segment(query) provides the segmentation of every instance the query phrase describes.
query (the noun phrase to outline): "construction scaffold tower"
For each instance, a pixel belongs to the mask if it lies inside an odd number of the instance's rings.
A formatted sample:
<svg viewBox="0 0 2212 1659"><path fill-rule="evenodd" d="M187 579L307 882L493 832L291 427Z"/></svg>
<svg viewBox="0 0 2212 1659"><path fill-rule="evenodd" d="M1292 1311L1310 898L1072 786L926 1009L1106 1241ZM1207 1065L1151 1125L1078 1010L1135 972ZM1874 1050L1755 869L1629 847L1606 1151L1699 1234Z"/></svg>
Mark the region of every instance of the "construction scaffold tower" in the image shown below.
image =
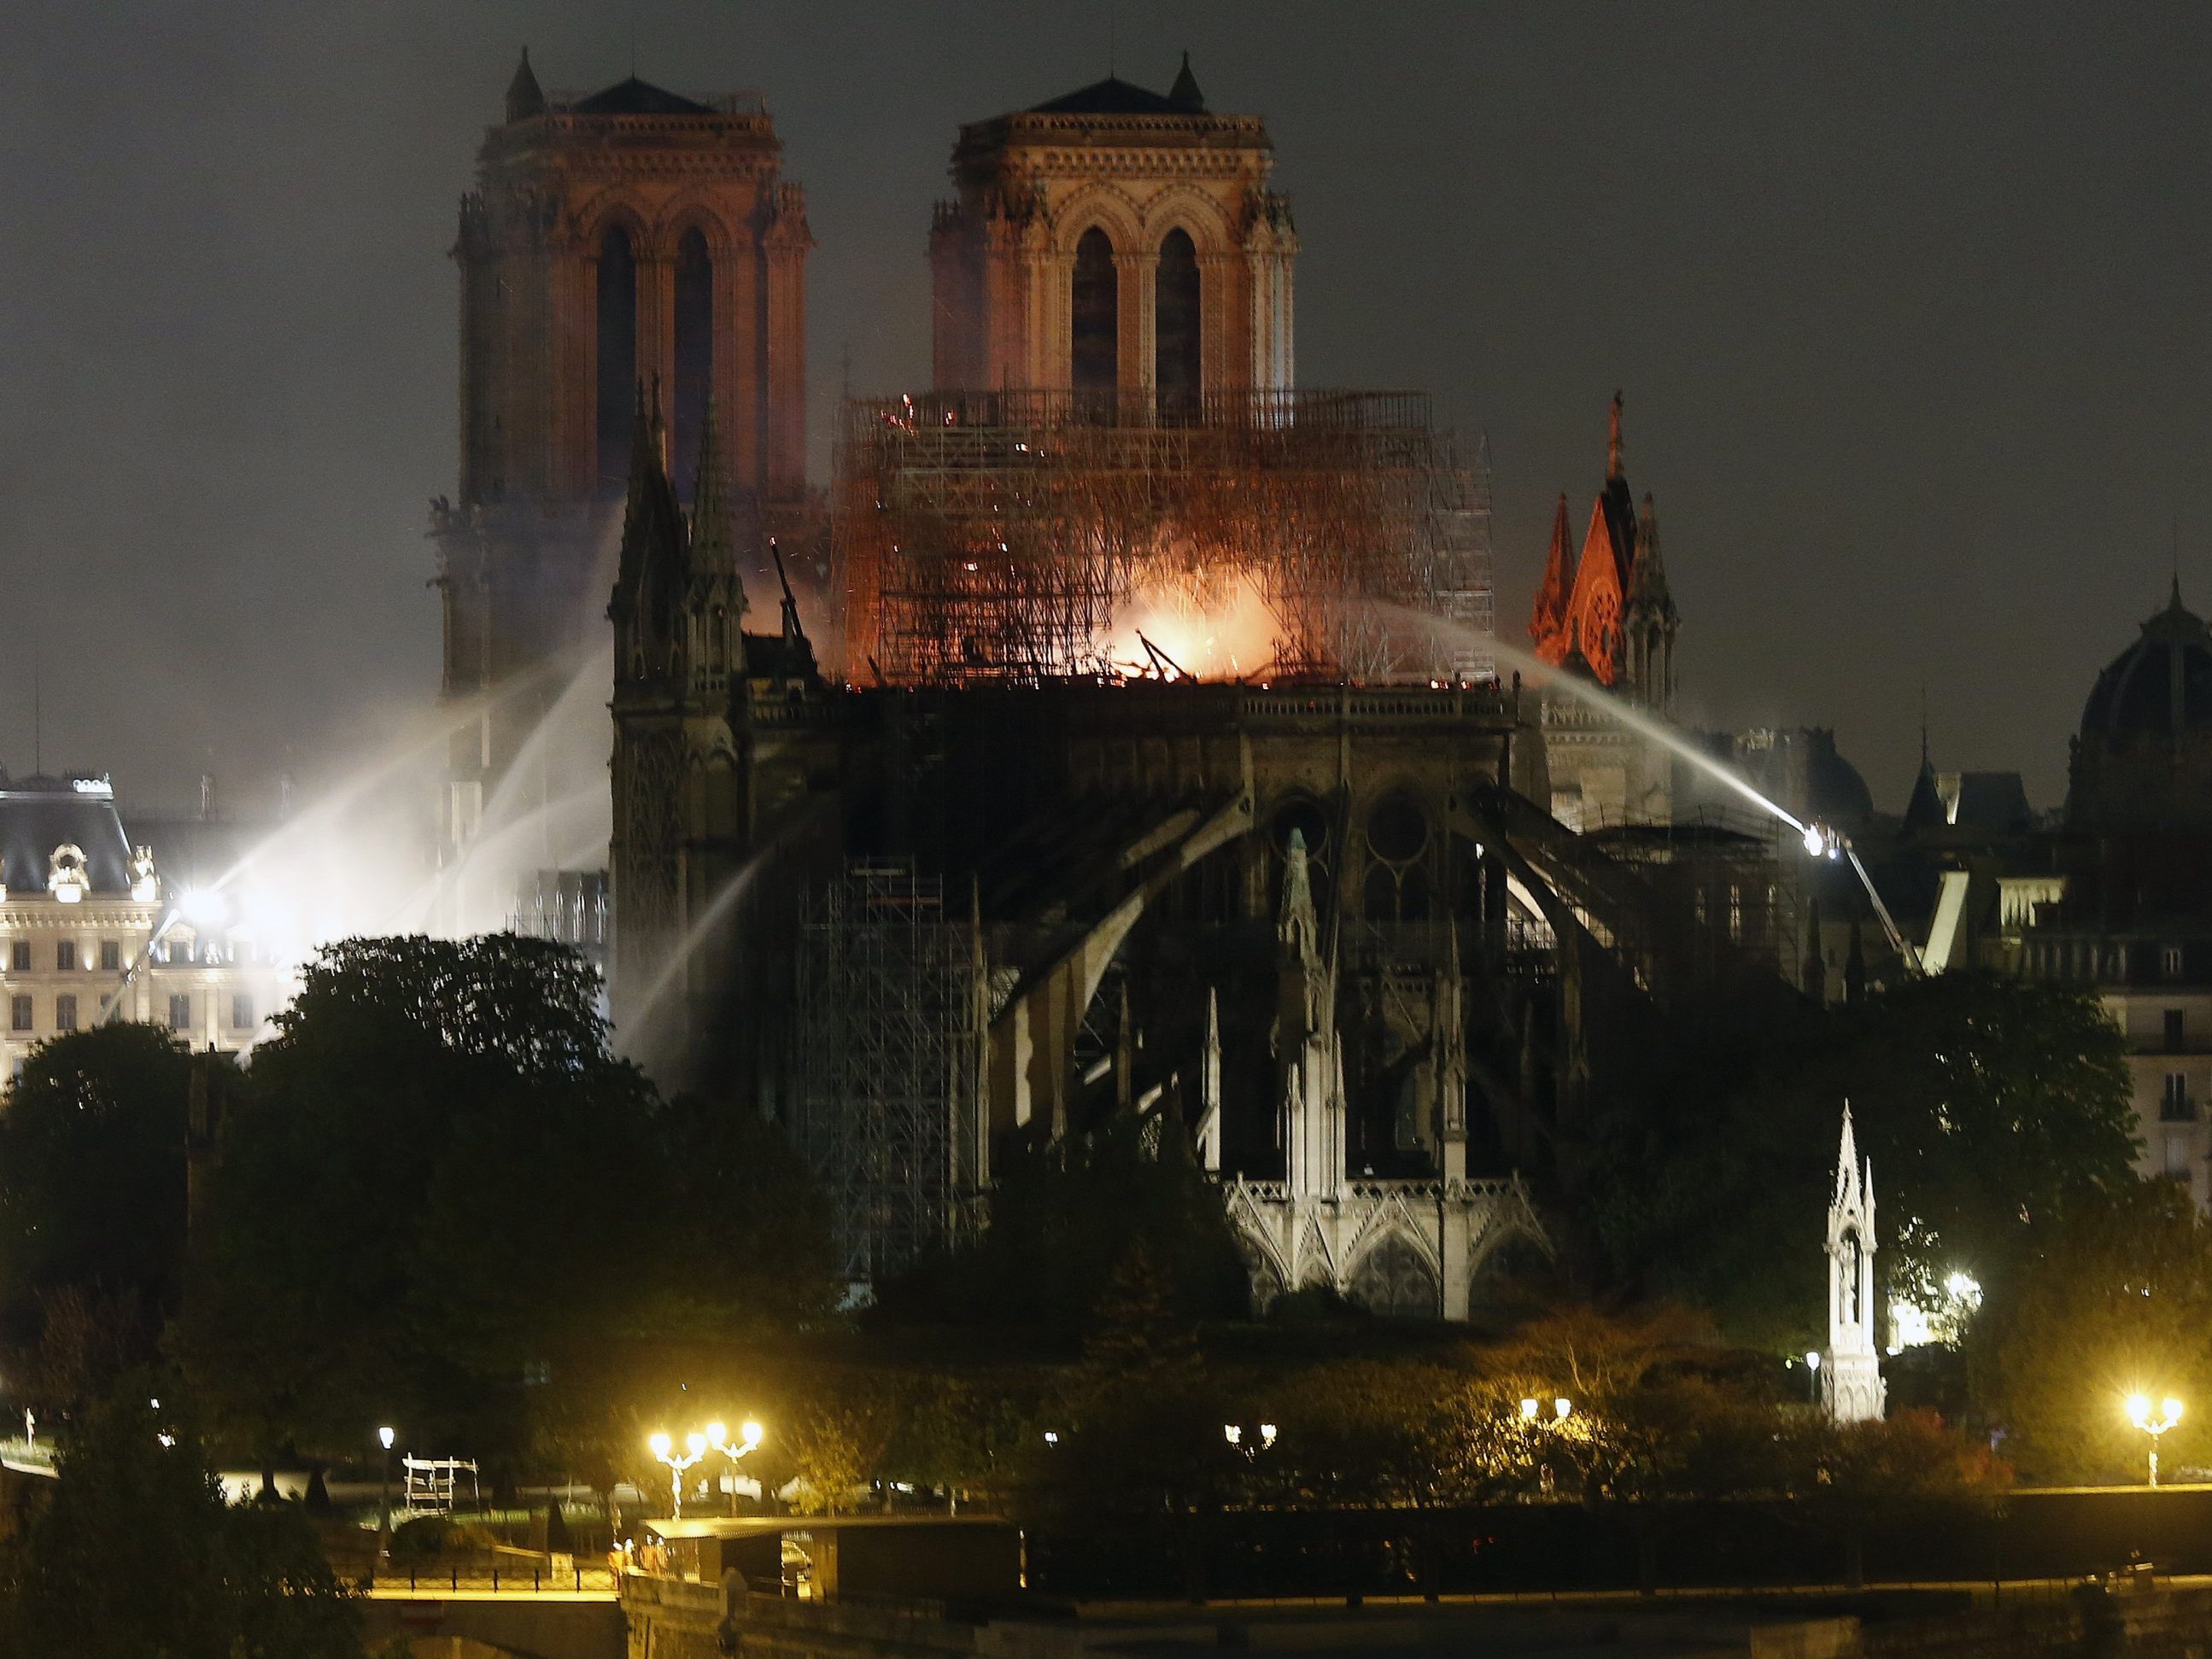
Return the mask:
<svg viewBox="0 0 2212 1659"><path fill-rule="evenodd" d="M981 943L972 918L946 915L941 883L899 863L854 863L805 908L798 963L801 1080L799 1144L830 1200L839 1270L849 1284L872 1284L894 1273L923 1253L952 1244L968 1224L987 1174L982 1097L984 975Z"/></svg>
<svg viewBox="0 0 2212 1659"><path fill-rule="evenodd" d="M848 678L925 686L1118 676L1109 647L1133 601L1168 599L1206 607L1243 582L1261 598L1275 628L1275 658L1245 678L1382 682L1489 676L1492 599L1486 445L1471 471L1449 434L1435 428L1425 394L1331 391L1216 392L1171 400L1146 392L1009 390L847 402L838 455L833 554L846 605Z"/></svg>

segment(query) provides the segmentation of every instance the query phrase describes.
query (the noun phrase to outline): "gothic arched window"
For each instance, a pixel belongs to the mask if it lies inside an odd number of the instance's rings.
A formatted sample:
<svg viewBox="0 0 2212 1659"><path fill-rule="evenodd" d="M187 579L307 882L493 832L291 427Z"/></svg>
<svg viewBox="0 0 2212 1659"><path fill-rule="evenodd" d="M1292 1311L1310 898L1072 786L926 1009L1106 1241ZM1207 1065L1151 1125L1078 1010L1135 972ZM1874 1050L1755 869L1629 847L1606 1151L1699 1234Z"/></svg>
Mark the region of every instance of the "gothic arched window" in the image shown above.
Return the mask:
<svg viewBox="0 0 2212 1659"><path fill-rule="evenodd" d="M597 472L602 485L621 485L627 478L637 381L636 341L637 295L635 252L627 232L618 226L609 228L602 240L597 270Z"/></svg>
<svg viewBox="0 0 2212 1659"><path fill-rule="evenodd" d="M1156 379L1159 410L1164 420L1194 420L1198 411L1201 375L1200 276L1194 246L1188 233L1179 228L1170 231L1161 244L1156 276Z"/></svg>
<svg viewBox="0 0 2212 1659"><path fill-rule="evenodd" d="M1073 387L1079 392L1111 392L1118 384L1118 285L1112 244L1104 229L1093 226L1078 241L1072 289L1071 366Z"/></svg>
<svg viewBox="0 0 2212 1659"><path fill-rule="evenodd" d="M1423 921L1430 914L1431 885L1426 857L1430 838L1427 821L1419 802L1407 792L1396 791L1383 798L1370 813L1366 828L1368 868L1363 884L1363 908L1368 920L1376 921Z"/></svg>
<svg viewBox="0 0 2212 1659"><path fill-rule="evenodd" d="M679 240L674 275L673 428L672 458L681 495L688 501L695 490L702 430L713 382L714 267L705 236L696 226L686 230Z"/></svg>

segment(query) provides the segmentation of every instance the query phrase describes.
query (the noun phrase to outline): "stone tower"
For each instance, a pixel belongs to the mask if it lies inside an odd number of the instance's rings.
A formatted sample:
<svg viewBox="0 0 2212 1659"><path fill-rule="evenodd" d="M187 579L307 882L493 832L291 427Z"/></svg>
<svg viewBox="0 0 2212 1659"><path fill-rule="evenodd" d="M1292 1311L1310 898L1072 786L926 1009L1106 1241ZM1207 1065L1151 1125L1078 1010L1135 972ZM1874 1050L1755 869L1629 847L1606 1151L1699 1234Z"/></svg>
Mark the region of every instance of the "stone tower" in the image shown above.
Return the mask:
<svg viewBox="0 0 2212 1659"><path fill-rule="evenodd" d="M1204 392L1287 390L1293 382L1292 268L1297 244L1286 198L1267 189L1273 149L1261 118L1209 112L1187 59L1166 95L1110 77L1036 106L962 127L951 163L956 198L938 206L930 246L933 279L935 384L951 389L1038 388L1158 400L1161 410L1198 409Z"/></svg>
<svg viewBox="0 0 2212 1659"><path fill-rule="evenodd" d="M711 404L720 410L715 456L741 544L753 546L765 514L804 495L804 265L811 240L800 187L780 179L781 144L757 96L697 102L631 78L588 97L549 96L539 88L526 53L478 155L477 187L463 198L453 255L461 270L459 495L433 507L444 616L444 696L483 700L481 719L454 743L444 826L449 854L472 838L486 799L552 694L529 680L574 671L612 578L606 563L630 472L638 386L654 387L653 416L671 433L678 499L692 495Z"/></svg>
<svg viewBox="0 0 2212 1659"><path fill-rule="evenodd" d="M1856 1152L1848 1103L1844 1114L1839 1159L1827 1216L1829 1340L1820 1376L1823 1403L1831 1419L1844 1423L1878 1420L1884 1413L1886 1397L1876 1340L1877 1280L1874 1269L1876 1233L1870 1159L1862 1164Z"/></svg>

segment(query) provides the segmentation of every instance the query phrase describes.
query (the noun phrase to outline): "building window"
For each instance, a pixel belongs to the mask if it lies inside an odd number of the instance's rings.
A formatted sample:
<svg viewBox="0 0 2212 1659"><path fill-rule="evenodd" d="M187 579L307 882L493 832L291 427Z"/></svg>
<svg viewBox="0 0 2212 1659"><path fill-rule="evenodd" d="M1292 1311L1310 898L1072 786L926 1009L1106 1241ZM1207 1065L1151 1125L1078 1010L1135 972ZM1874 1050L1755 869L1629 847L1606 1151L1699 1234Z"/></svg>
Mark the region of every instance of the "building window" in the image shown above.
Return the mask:
<svg viewBox="0 0 2212 1659"><path fill-rule="evenodd" d="M32 971L33 963L32 947L27 940L17 940L13 942L11 948L11 964L12 971L21 973Z"/></svg>
<svg viewBox="0 0 2212 1659"><path fill-rule="evenodd" d="M1156 276L1156 380L1160 416L1177 422L1195 419L1199 411L1201 376L1200 273L1193 240L1186 231L1178 228L1170 231L1161 244Z"/></svg>
<svg viewBox="0 0 2212 1659"><path fill-rule="evenodd" d="M1742 935L1742 904L1740 887L1732 884L1729 890L1728 925L1729 936L1732 941L1740 941Z"/></svg>
<svg viewBox="0 0 2212 1659"><path fill-rule="evenodd" d="M714 267L704 234L696 226L686 229L679 240L674 274L673 452L672 458L681 493L687 501L694 495L705 413L711 392L713 372Z"/></svg>
<svg viewBox="0 0 2212 1659"><path fill-rule="evenodd" d="M178 1031L188 1030L191 1027L191 999L189 994L177 994L169 995L167 1024L171 1030Z"/></svg>
<svg viewBox="0 0 2212 1659"><path fill-rule="evenodd" d="M2191 1158L2190 1138L2186 1133L2169 1133L2164 1138L2165 1172L2168 1176L2186 1179L2191 1174Z"/></svg>
<svg viewBox="0 0 2212 1659"><path fill-rule="evenodd" d="M33 1011L32 997L27 994L15 994L10 1000L10 1029L16 1032L30 1032L33 1028Z"/></svg>
<svg viewBox="0 0 2212 1659"><path fill-rule="evenodd" d="M77 1030L77 1001L75 994L64 994L56 997L56 1030L61 1032L72 1032Z"/></svg>
<svg viewBox="0 0 2212 1659"><path fill-rule="evenodd" d="M1369 858L1362 898L1366 919L1376 921L1425 921L1430 912L1430 884L1425 860L1430 837L1426 819L1417 800L1402 791L1388 795L1370 814L1366 834Z"/></svg>
<svg viewBox="0 0 2212 1659"><path fill-rule="evenodd" d="M602 485L618 485L627 477L637 390L637 286L635 253L629 235L621 227L610 228L602 238L597 271L596 313L597 376L596 396L598 471Z"/></svg>
<svg viewBox="0 0 2212 1659"><path fill-rule="evenodd" d="M245 993L234 993L231 1000L231 1024L234 1028L241 1030L252 1027L254 1023L252 995Z"/></svg>
<svg viewBox="0 0 2212 1659"><path fill-rule="evenodd" d="M1118 286L1113 246L1106 233L1094 225L1078 240L1072 288L1071 352L1072 386L1079 392L1112 392L1118 386Z"/></svg>
<svg viewBox="0 0 2212 1659"><path fill-rule="evenodd" d="M2165 1074L2160 1109L2160 1119L2166 1121L2192 1121L2197 1114L2188 1093L2185 1073L2170 1071Z"/></svg>
<svg viewBox="0 0 2212 1659"><path fill-rule="evenodd" d="M2185 1033L2184 1011L2178 1009L2166 1009L2163 1013L2163 1030L2164 1047L2170 1051L2179 1051L2185 1045Z"/></svg>
<svg viewBox="0 0 2212 1659"><path fill-rule="evenodd" d="M77 954L76 940L64 939L58 942L56 948L56 968L58 971L74 971L77 965Z"/></svg>
<svg viewBox="0 0 2212 1659"><path fill-rule="evenodd" d="M2161 957L2162 971L2167 979L2179 979L2183 973L2183 951L2179 945L2169 945L2163 948Z"/></svg>
<svg viewBox="0 0 2212 1659"><path fill-rule="evenodd" d="M100 969L104 971L115 971L120 969L120 951L119 940L104 939L99 945L99 961Z"/></svg>

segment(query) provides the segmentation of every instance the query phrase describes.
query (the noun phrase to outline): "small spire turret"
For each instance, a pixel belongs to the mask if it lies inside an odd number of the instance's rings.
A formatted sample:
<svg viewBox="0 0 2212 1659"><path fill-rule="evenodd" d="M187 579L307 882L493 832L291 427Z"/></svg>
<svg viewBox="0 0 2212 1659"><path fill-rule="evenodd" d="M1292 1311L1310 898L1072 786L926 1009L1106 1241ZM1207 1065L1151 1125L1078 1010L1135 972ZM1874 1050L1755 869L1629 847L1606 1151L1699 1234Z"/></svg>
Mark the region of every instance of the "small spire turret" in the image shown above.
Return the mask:
<svg viewBox="0 0 2212 1659"><path fill-rule="evenodd" d="M1608 441L1607 481L1625 478L1624 450L1622 434L1622 415L1624 401L1622 392L1617 389L1613 396L1610 409Z"/></svg>
<svg viewBox="0 0 2212 1659"><path fill-rule="evenodd" d="M505 102L507 124L511 125L545 113L547 106L545 98L531 65L527 48L524 46L520 63L507 90Z"/></svg>
<svg viewBox="0 0 2212 1659"><path fill-rule="evenodd" d="M1180 111L1193 113L1205 113L1204 98L1190 67L1189 55L1187 50L1182 52L1180 70L1168 94L1169 101Z"/></svg>

